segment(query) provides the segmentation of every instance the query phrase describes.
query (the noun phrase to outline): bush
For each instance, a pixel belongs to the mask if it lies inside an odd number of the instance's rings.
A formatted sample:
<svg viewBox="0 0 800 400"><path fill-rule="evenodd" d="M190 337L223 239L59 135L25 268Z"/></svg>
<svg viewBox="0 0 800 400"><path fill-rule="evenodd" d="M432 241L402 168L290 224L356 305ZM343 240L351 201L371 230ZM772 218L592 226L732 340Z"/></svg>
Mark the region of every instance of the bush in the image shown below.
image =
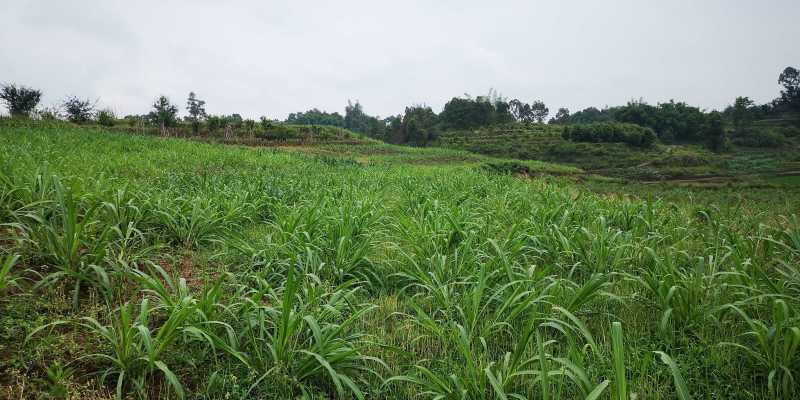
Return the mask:
<svg viewBox="0 0 800 400"><path fill-rule="evenodd" d="M779 127L781 128L776 128L776 131L785 137L789 138L794 137L799 137L800 135L800 127Z"/></svg>
<svg viewBox="0 0 800 400"><path fill-rule="evenodd" d="M768 148L780 147L786 144L786 136L772 130L762 129L750 129L742 132L733 137L732 141L735 145L747 147L755 147Z"/></svg>
<svg viewBox="0 0 800 400"><path fill-rule="evenodd" d="M94 110L95 105L89 99L82 99L74 96L66 99L63 104L63 108L67 118L71 122L81 124L91 120Z"/></svg>
<svg viewBox="0 0 800 400"><path fill-rule="evenodd" d="M565 128L562 137L567 140L578 142L605 143L624 143L638 147L649 147L656 141L656 134L652 129L643 127L635 124L602 122L598 123L572 125Z"/></svg>
<svg viewBox="0 0 800 400"><path fill-rule="evenodd" d="M114 125L116 120L116 116L112 109L104 109L97 112L96 119L99 125L110 127Z"/></svg>

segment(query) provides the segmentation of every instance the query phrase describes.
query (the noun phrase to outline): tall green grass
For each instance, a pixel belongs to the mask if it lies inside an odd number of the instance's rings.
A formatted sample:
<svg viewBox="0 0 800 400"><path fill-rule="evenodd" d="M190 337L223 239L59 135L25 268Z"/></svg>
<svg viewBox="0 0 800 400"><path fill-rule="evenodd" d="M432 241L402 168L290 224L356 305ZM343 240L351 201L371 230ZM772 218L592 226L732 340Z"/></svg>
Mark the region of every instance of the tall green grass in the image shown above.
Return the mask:
<svg viewBox="0 0 800 400"><path fill-rule="evenodd" d="M561 180L518 178L477 169L472 161L447 165L387 161L377 163L337 162L311 155L81 130L60 125L0 125L0 177L0 285L0 369L12 371L0 380L0 392L14 398L24 393L110 393L121 398L416 398L469 399L792 398L798 394L798 313L800 238L797 218L760 208L760 203L676 202L597 195ZM441 157L441 151L414 150L423 157Z"/></svg>

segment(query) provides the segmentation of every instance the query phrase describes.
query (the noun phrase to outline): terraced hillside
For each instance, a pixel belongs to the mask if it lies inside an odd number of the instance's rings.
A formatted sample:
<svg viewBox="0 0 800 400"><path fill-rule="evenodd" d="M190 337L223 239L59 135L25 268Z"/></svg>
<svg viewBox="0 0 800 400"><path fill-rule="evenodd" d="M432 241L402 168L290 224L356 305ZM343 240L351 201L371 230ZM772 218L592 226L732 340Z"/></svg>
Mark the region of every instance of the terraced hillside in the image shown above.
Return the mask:
<svg viewBox="0 0 800 400"><path fill-rule="evenodd" d="M766 177L789 175L796 173L800 155L796 137L784 137L785 144L775 148L758 148L735 146L729 151L716 154L697 144L656 145L651 148L639 148L620 143L575 143L562 138L563 127L551 125L535 125L508 124L469 131L447 131L436 138L435 146L465 150L482 154L526 160L539 160L566 164L580 168L590 173L639 180L729 180L751 176ZM776 126L786 127L779 123L772 123Z"/></svg>

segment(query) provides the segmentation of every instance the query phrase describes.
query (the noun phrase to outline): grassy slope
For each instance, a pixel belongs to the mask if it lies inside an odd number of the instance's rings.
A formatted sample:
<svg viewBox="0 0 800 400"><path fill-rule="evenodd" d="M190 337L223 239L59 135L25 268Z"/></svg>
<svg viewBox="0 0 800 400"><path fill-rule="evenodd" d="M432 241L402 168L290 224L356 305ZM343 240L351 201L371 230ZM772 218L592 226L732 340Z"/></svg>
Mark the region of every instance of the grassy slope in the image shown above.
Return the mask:
<svg viewBox="0 0 800 400"><path fill-rule="evenodd" d="M696 204L676 197L676 203L592 194L562 178L524 180L488 173L474 167L485 158L447 150L408 149L374 144L359 146L313 146L300 155L298 149L248 148L119 134L103 134L60 126L0 126L0 170L9 177L1 194L4 223L20 223L3 235L25 237L41 228L26 212L57 219L58 196L36 184L35 176L58 175L85 207L102 202L115 203L119 191L146 216L137 222L144 242L131 245L130 252L147 255L130 261L128 252L118 256L135 266L151 259L187 279L194 294L206 283L224 277L222 303L236 311L243 287L256 287L262 280L278 294L286 292L286 269L296 264L305 274L300 299L308 299L312 293L337 293L336 288L354 276L367 281L348 303L376 306L347 331L369 335L367 341L356 339L361 354L383 358L390 370L378 368L383 376L418 373L414 366L424 366L449 387L451 373L465 384L469 398L488 398L494 392L486 371L503 376L502 389L536 399L542 386L528 376L504 376L503 354L517 351L525 360L538 355L535 337L523 335L530 321L572 324L551 305L563 305L583 321L597 346L592 352L584 334L542 327L548 353L582 367L592 385L611 379L605 398L617 387L611 353L610 323L621 321L625 336L625 364L629 390L641 399L675 398L672 375L652 352L665 350L676 360L695 398L769 398L766 377L770 370L736 348L718 343L735 341L751 347L742 318L721 306L737 302L744 312L772 325L770 296L786 296L795 326L800 282L788 267L800 258L798 221L781 217L782 207L764 210L759 198L735 204L724 193ZM62 382L83 397L106 397L113 391L115 377L103 386L91 374L109 366L101 359L78 359L92 352L110 352L97 335L71 324L43 331L24 344L20 340L41 324L92 315L105 323L120 303L137 302L142 296L123 273L111 276L122 283L107 307L97 291L84 291L78 311L71 311L68 288L57 285L35 292L26 280L0 297L0 366L0 394L10 397L38 397L50 387L44 371L57 360L77 371ZM288 397L305 391L328 398L335 389L325 371L300 380L297 363L306 353L294 353L257 382L264 369L248 368L224 352L183 336L171 345L163 359L194 398ZM14 273L38 280L26 267L42 275L53 270L52 261L38 241L0 240L0 252L23 256ZM385 385L370 375L348 372L369 398L406 398L431 388L401 381ZM201 224L204 218L222 218L190 242L162 217L169 214ZM584 389L564 376L553 375L548 386L554 398L577 398ZM357 306L346 306L332 317L319 304L308 302L296 310L340 324ZM160 373L148 373L144 382L151 397L174 396ZM513 291L519 297L513 304L532 303L515 314L498 307ZM240 333L247 324L236 313L221 313L219 318ZM14 213L15 199L34 200L38 192L48 203L32 203ZM89 239L114 217L100 212ZM595 291L580 291L593 277L604 283ZM119 272L119 264L104 260L103 267ZM662 297L672 285L677 297ZM255 357L255 347L245 347L247 357ZM797 356L787 366L797 374ZM141 250L155 244L163 245L150 253ZM202 212L192 211L192 204L206 205ZM479 285L482 270L489 286ZM558 369L555 357L547 364Z"/></svg>
<svg viewBox="0 0 800 400"><path fill-rule="evenodd" d="M529 160L539 160L560 163L581 168L589 172L616 177L648 180L671 179L683 179L720 176L728 177L752 174L772 174L783 171L797 171L798 154L795 143L781 149L752 149L739 147L728 153L718 154L709 151L698 145L658 145L651 149L644 150L617 143L573 143L561 138L562 127L546 125L523 126L515 123L503 126L484 128L473 131L458 131L446 132L438 138L436 145L448 148L460 149L488 155Z"/></svg>

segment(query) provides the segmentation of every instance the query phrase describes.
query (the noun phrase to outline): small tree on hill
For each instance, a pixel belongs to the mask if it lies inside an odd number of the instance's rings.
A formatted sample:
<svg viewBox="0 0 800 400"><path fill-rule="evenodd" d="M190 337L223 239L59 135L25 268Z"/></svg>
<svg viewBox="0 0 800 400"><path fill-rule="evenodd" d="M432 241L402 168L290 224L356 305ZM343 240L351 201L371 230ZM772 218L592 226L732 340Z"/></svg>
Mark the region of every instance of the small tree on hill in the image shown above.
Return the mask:
<svg viewBox="0 0 800 400"><path fill-rule="evenodd" d="M186 119L191 123L192 127L193 133L198 134L200 124L207 116L205 108L205 101L201 100L197 98L195 92L190 92L187 101L187 111L190 115Z"/></svg>
<svg viewBox="0 0 800 400"><path fill-rule="evenodd" d="M87 99L83 99L76 96L66 98L62 105L64 111L69 121L74 123L81 124L90 121L93 116L96 102L94 103Z"/></svg>
<svg viewBox="0 0 800 400"><path fill-rule="evenodd" d="M148 119L154 124L159 126L162 136L165 136L167 132L167 128L175 125L177 119L178 107L172 104L167 97L163 95L156 99L153 105L153 110L148 115Z"/></svg>
<svg viewBox="0 0 800 400"><path fill-rule="evenodd" d="M521 101L517 99L509 101L509 111L516 121L526 123L532 123L535 119L530 105Z"/></svg>
<svg viewBox="0 0 800 400"><path fill-rule="evenodd" d="M551 124L565 124L569 122L570 115L570 111L566 108L559 108L555 116L556 117L551 118L549 122Z"/></svg>
<svg viewBox="0 0 800 400"><path fill-rule="evenodd" d="M732 114L732 118L735 130L739 133L748 126L752 121L753 117L751 108L754 104L753 100L752 100L747 97L737 97L734 103Z"/></svg>
<svg viewBox="0 0 800 400"><path fill-rule="evenodd" d="M706 118L705 126L703 131L709 147L714 151L720 151L724 149L726 142L726 137L722 115L716 111L712 111Z"/></svg>
<svg viewBox="0 0 800 400"><path fill-rule="evenodd" d="M549 109L546 107L545 103L540 100L535 100L530 106L533 117L537 122L541 124L546 118L549 113Z"/></svg>
<svg viewBox="0 0 800 400"><path fill-rule="evenodd" d="M800 71L792 67L787 67L780 75L778 81L784 88L781 93L781 98L782 102L796 109L800 110Z"/></svg>
<svg viewBox="0 0 800 400"><path fill-rule="evenodd" d="M28 117L38 104L42 95L41 91L23 86L17 86L13 84L3 84L0 88L0 99L6 106L11 116L17 116Z"/></svg>

